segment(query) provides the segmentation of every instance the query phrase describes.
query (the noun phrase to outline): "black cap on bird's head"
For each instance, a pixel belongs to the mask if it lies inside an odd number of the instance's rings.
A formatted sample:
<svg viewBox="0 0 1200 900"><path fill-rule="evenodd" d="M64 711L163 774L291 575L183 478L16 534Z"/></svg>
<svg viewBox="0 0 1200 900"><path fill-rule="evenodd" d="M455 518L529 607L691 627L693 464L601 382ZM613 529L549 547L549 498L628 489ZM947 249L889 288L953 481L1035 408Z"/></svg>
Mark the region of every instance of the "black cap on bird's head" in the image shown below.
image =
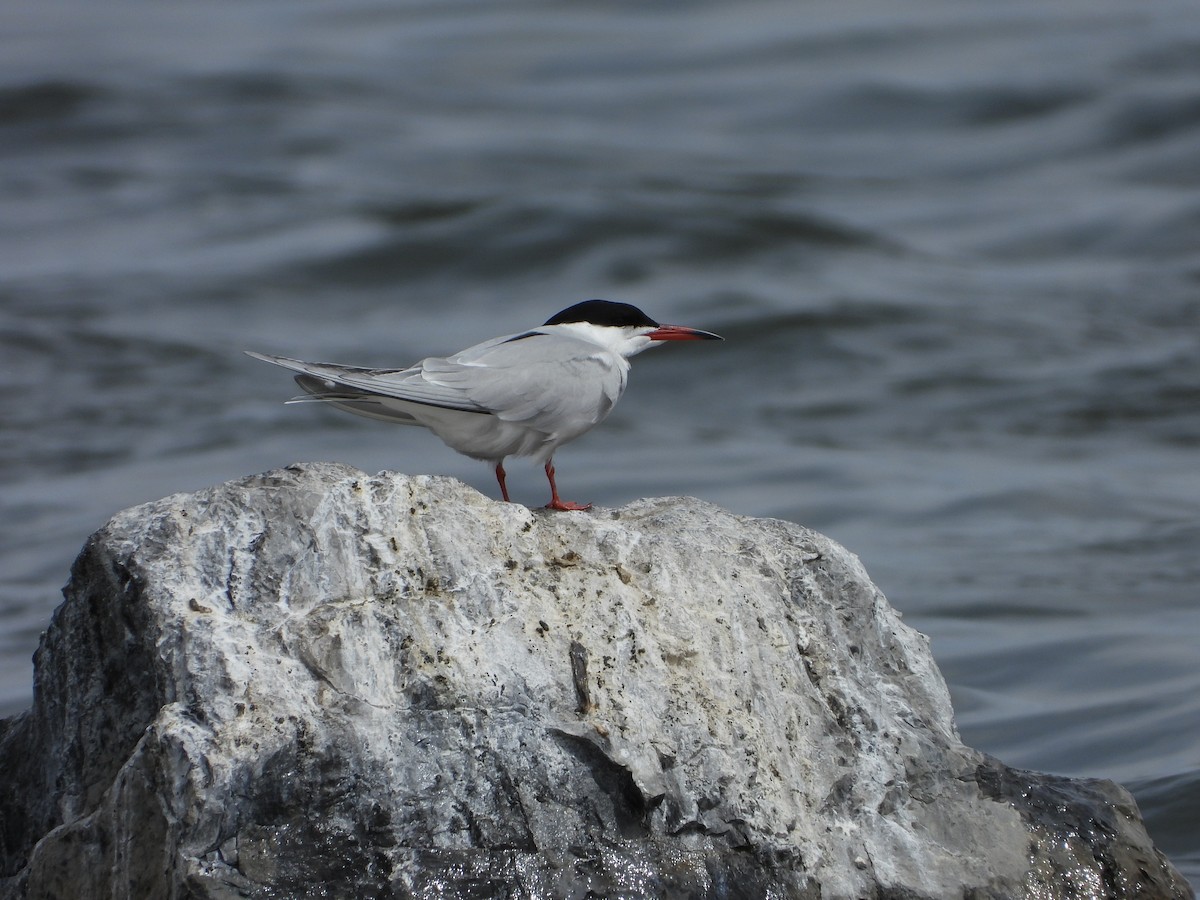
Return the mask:
<svg viewBox="0 0 1200 900"><path fill-rule="evenodd" d="M660 324L656 322L639 309L631 304L597 299L593 299L578 303L557 313L544 323L544 326L574 323L587 323L601 326L622 327L656 327Z"/></svg>

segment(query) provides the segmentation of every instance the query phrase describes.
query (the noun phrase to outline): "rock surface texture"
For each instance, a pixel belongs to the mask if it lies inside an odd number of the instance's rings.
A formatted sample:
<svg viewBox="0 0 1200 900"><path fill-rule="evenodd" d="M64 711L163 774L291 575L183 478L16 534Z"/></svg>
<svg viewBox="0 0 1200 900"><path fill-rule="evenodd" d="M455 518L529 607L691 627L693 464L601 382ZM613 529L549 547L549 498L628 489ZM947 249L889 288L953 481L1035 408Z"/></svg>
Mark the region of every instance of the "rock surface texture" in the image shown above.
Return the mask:
<svg viewBox="0 0 1200 900"><path fill-rule="evenodd" d="M961 744L947 693L924 637L904 625L852 555L829 539L791 523L740 517L692 499L654 499L585 514L555 514L494 502L452 479L365 473L324 463L293 467L121 512L87 542L37 655L35 707L0 726L0 897L43 898L411 897L416 898L653 898L1190 897L1190 889L1149 841L1129 794L1109 782L1076 781L1017 771Z"/></svg>

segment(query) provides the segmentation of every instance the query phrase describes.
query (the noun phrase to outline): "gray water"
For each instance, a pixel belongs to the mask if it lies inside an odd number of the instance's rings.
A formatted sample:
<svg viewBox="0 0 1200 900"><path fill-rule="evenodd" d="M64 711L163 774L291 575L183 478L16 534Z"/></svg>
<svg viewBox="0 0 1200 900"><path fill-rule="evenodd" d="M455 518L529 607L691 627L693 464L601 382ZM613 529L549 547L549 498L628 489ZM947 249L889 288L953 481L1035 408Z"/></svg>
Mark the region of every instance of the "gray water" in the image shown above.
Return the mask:
<svg viewBox="0 0 1200 900"><path fill-rule="evenodd" d="M968 743L1028 769L1118 779L1135 792L1155 840L1193 880L1200 879L1200 15L1195 2L708 2L571 4L517 1L167 3L147 0L8 0L0 27L0 714L30 704L32 655L78 547L118 508L302 460L340 460L366 469L454 475L495 496L488 467L454 455L430 435L280 401L296 392L287 375L241 355L242 348L348 363L398 365L539 323L564 306L594 296L633 301L658 319L723 332L726 344L671 345L635 359L630 389L610 421L557 456L563 496L613 506L643 495L691 494L743 513L801 521L850 546L909 623L930 635ZM517 460L508 467L514 498L534 505L548 499L541 472Z"/></svg>

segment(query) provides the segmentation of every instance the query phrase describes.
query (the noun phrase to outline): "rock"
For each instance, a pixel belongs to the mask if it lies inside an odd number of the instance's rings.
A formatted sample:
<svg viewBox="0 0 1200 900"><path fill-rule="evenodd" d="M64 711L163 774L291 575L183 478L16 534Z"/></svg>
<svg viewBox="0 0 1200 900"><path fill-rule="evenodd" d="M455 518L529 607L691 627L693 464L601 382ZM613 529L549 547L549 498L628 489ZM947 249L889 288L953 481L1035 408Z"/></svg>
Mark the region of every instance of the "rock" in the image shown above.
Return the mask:
<svg viewBox="0 0 1200 900"><path fill-rule="evenodd" d="M121 512L87 542L37 654L35 707L0 728L0 895L11 898L187 898L282 897L523 898L1190 897L1190 889L1148 839L1132 799L1117 785L1018 772L961 744L947 693L924 637L904 625L850 552L794 523L740 517L692 499L653 499L588 514L555 514L494 502L452 479L364 473L331 464L293 467Z"/></svg>

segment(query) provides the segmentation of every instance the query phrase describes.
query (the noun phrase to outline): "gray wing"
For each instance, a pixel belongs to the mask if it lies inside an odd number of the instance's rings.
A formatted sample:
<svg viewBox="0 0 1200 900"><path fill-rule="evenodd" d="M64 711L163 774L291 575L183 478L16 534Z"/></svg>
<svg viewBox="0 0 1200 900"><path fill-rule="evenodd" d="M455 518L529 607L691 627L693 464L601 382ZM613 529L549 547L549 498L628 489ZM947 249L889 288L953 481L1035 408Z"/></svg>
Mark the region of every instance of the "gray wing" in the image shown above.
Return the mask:
<svg viewBox="0 0 1200 900"><path fill-rule="evenodd" d="M326 402L348 411L380 419L407 424L419 424L418 419L401 405L388 402L393 400L476 413L488 413L487 409L467 398L461 390L428 382L423 378L420 364L406 369L379 369L323 363L311 363L291 358L245 351L250 356L288 369L296 373L295 380L309 396L294 398L288 402L316 401Z"/></svg>
<svg viewBox="0 0 1200 900"><path fill-rule="evenodd" d="M352 412L395 421L416 423L418 415L388 401L494 415L504 421L521 422L548 434L589 427L604 418L625 389L627 366L622 358L583 340L536 331L493 339L446 358L428 358L407 369L377 369L308 362L246 351L251 356L296 371L296 380L312 400L325 401Z"/></svg>
<svg viewBox="0 0 1200 900"><path fill-rule="evenodd" d="M429 383L461 391L463 396L505 421L524 423L546 433L589 427L605 417L625 388L628 365L622 357L588 342L555 333L536 331L490 341L444 359L428 359L421 364L423 378Z"/></svg>

